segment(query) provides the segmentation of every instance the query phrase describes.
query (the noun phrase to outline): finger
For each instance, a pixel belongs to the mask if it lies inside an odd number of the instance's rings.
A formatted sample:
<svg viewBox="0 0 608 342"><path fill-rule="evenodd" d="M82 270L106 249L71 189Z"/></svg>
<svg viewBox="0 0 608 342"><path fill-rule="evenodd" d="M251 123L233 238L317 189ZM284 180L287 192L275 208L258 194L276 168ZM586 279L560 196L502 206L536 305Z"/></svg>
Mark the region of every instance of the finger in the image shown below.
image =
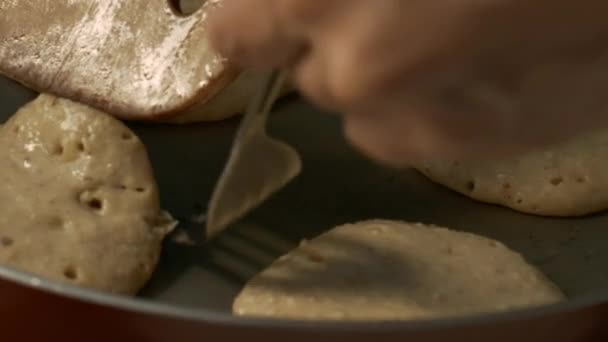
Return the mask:
<svg viewBox="0 0 608 342"><path fill-rule="evenodd" d="M310 36L309 32L316 27L314 23L322 18L321 13L328 16L327 4L320 1L294 0L233 0L225 2L224 6L216 10L210 18L209 27L209 35L213 46L225 56L237 63L248 67L267 68L290 67L309 47Z"/></svg>
<svg viewBox="0 0 608 342"><path fill-rule="evenodd" d="M507 157L523 150L527 145L515 139L503 139L507 132L490 120L482 120L476 115L466 112L455 111L424 103L413 102L400 104L391 108L378 105L376 111L368 107L362 111L354 111L345 115L345 132L348 139L364 153L379 161L392 166L406 166L411 163L433 160L482 158L487 157ZM512 130L508 136L512 137L517 133ZM485 117L494 117L491 113Z"/></svg>
<svg viewBox="0 0 608 342"><path fill-rule="evenodd" d="M276 2L269 0L231 0L225 2L224 6L217 9L209 19L209 35L212 46L225 56L234 62L243 66L259 68L275 68L287 65L299 54L305 41L303 37L292 34L282 26L281 18L277 14Z"/></svg>
<svg viewBox="0 0 608 342"><path fill-rule="evenodd" d="M340 2L340 0L335 0L326 2L322 1L300 0L273 0L274 4L276 8L275 13L282 18L285 23L289 23L293 27L301 26L306 27L314 23L316 23L324 16L328 15L328 9L335 7L336 3Z"/></svg>
<svg viewBox="0 0 608 342"><path fill-rule="evenodd" d="M344 117L345 123L345 133L350 142L368 156L382 163L396 167L404 167L417 162L439 157L454 156L454 145L446 146L442 136L437 134L433 126L416 119L420 114L411 112L393 115L375 113L349 114Z"/></svg>
<svg viewBox="0 0 608 342"><path fill-rule="evenodd" d="M342 111L356 99L342 95L352 93L351 89L356 81L360 79L360 75L365 73L370 61L362 60L360 50L365 44L361 41L361 36L359 20L371 19L365 15L366 1L349 0L340 7L341 0L333 0L330 5L324 8L323 13L318 13L313 9L293 9L291 13L292 21L296 23L309 23L311 27L307 34L310 38L310 46L307 54L300 59L294 67L295 81L303 94L325 108L337 111ZM287 0L295 3L298 0Z"/></svg>
<svg viewBox="0 0 608 342"><path fill-rule="evenodd" d="M300 91L301 94L323 108L328 110L337 111L341 109L335 102L329 86L328 76L329 72L328 67L331 66L327 63L328 59L326 55L328 51L327 49L312 47L306 55L299 59L297 63L293 65L292 69L293 81Z"/></svg>

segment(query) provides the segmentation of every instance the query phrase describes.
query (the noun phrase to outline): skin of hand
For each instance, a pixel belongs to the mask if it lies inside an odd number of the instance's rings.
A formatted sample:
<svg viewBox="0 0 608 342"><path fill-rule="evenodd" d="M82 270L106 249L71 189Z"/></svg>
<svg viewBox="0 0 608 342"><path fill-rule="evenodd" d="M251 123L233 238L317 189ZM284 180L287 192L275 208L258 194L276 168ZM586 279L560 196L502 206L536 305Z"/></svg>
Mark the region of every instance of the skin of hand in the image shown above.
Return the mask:
<svg viewBox="0 0 608 342"><path fill-rule="evenodd" d="M378 160L396 166L403 166L429 159L500 157L563 140L590 129L608 125L608 1L597 0L364 0L226 0L210 17L210 36L213 45L229 59L243 67L258 69L290 68L296 85L303 94L323 107L343 114L346 135L360 149Z"/></svg>

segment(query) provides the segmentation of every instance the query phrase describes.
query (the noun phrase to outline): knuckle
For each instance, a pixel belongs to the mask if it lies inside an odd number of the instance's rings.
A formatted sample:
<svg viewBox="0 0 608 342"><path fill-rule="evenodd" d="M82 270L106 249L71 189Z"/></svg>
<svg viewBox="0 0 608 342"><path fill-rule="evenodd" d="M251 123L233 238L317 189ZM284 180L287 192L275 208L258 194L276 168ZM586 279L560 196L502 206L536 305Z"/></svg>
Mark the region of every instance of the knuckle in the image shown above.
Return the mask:
<svg viewBox="0 0 608 342"><path fill-rule="evenodd" d="M324 80L319 76L320 72L314 67L299 68L295 73L295 82L302 93L306 96L313 100L319 105L324 107L333 108L332 102L333 102L327 91L327 86Z"/></svg>
<svg viewBox="0 0 608 342"><path fill-rule="evenodd" d="M289 21L295 21L299 23L304 23L313 22L323 14L324 3L323 1L299 0L276 0L276 6L277 14L281 17Z"/></svg>
<svg viewBox="0 0 608 342"><path fill-rule="evenodd" d="M391 134L392 129L388 129L375 123L376 116L372 114L365 114L365 116L361 115L345 115L345 135L348 140L364 154L379 162L392 166L400 166L408 162L417 151L411 148L411 140L407 134Z"/></svg>
<svg viewBox="0 0 608 342"><path fill-rule="evenodd" d="M338 61L329 69L328 77L328 84L329 92L334 102L341 106L348 108L354 106L359 102L365 102L372 95L374 91L365 67L364 61L359 61L358 56L353 55L346 56Z"/></svg>

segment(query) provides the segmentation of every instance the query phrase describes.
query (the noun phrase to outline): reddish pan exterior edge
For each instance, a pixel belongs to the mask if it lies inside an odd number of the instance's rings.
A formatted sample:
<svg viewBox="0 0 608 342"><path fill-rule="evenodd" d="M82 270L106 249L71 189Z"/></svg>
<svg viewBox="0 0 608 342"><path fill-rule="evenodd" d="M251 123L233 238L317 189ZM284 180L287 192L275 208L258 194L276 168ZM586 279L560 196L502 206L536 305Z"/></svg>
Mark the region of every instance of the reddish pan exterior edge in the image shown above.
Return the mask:
<svg viewBox="0 0 608 342"><path fill-rule="evenodd" d="M2 341L54 341L60 339L64 341L141 341L145 342L176 341L184 342L197 341L237 341L263 341L316 342L349 340L349 342L378 341L437 342L441 341L494 342L536 342L597 341L606 340L608 327L602 323L608 315L608 306L598 305L575 311L558 312L524 321L497 321L489 324L445 327L437 329L410 329L404 330L394 327L372 331L350 331L342 329L320 331L299 327L289 328L266 325L246 326L213 323L138 312L125 311L119 308L103 306L70 298L24 286L5 280L0 280L0 335Z"/></svg>

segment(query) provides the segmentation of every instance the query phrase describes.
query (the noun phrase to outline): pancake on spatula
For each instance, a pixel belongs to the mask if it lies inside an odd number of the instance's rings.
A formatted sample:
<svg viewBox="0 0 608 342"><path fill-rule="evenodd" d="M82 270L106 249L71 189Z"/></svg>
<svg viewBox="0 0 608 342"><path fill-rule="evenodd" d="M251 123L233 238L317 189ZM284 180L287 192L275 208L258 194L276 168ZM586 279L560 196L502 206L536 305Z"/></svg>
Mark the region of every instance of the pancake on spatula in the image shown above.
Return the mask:
<svg viewBox="0 0 608 342"><path fill-rule="evenodd" d="M70 99L92 106L123 119L181 122L219 120L241 112L246 106L254 89L256 74L237 71L211 48L206 35L207 18L221 1L205 1L198 10L190 15L181 15L169 0L83 0L67 1L45 0L0 1L0 73L36 90Z"/></svg>

